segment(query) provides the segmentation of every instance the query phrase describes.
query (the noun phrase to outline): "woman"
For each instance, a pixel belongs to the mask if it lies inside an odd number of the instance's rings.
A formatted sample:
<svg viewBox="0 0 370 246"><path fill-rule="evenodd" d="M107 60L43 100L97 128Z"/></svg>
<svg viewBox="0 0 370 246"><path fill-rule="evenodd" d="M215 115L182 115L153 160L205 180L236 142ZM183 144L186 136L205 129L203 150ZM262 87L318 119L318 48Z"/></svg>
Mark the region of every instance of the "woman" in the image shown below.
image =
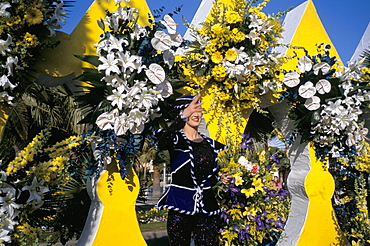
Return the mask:
<svg viewBox="0 0 370 246"><path fill-rule="evenodd" d="M209 138L198 132L198 128L202 118L202 104L204 103L199 101L200 95L196 96L184 96L176 100L177 104L176 109L181 110L174 122L167 131L162 129L156 132L156 135L159 140L159 148L162 150L168 150L170 154L170 162L171 182L165 192L159 200L156 206L159 209L165 208L169 209L167 227L168 234L171 246L179 245L183 246L190 245L191 237L193 237L195 244L204 246L211 245L216 245L220 223L219 218L220 209L216 200L212 187L219 181L218 177L217 154L228 147L214 140ZM227 185L231 178L226 174L221 175L221 182Z"/></svg>

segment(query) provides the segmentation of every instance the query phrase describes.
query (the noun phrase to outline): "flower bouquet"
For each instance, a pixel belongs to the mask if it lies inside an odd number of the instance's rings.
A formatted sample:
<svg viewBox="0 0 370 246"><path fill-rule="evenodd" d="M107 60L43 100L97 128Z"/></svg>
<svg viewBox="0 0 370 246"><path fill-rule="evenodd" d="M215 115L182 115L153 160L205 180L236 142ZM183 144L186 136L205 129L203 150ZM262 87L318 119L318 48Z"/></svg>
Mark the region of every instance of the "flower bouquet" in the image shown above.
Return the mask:
<svg viewBox="0 0 370 246"><path fill-rule="evenodd" d="M361 141L363 141L368 131L364 126L364 121L361 117L365 110L368 108L370 96L368 81L361 79L361 70L357 63L343 68L338 65L335 57L330 57L329 52L330 46L324 44L322 53L314 56L306 55L298 59L298 71L290 71L285 73L283 80L286 89L282 92L282 99L288 101L291 105L291 109L289 113L290 118L295 121L296 130L301 136L301 142L312 142L318 156L323 158L329 154L332 157L341 157L356 154L361 148Z"/></svg>
<svg viewBox="0 0 370 246"><path fill-rule="evenodd" d="M261 111L261 96L270 93L276 96L281 86L281 81L276 77L284 58L271 50L278 45L277 39L281 36L282 29L280 18L282 14L274 16L264 14L262 10L268 1L263 1L255 6L258 1L240 1L232 0L230 5L226 5L220 0L215 0L210 15L200 27L189 26L189 30L194 38L189 47L185 52L184 67L189 77L188 86L190 91L202 92L206 95L212 95L210 110L219 121L223 121L225 125L234 124L240 127L241 109L255 109Z"/></svg>
<svg viewBox="0 0 370 246"><path fill-rule="evenodd" d="M102 139L97 146L101 157L97 158L102 162L103 155L110 155L111 150L115 150L119 161L121 174L124 179L127 164L132 164L134 154L141 149L145 138L152 138L153 129L161 124L165 127L165 119L169 118L168 114L172 100L180 95L175 89L182 88L181 76L176 65L175 54L177 48L181 46L182 40L181 36L176 30L176 24L170 15L165 15L162 20L155 22L151 17L149 21L150 25L145 27L138 23L139 12L136 8L124 7L118 4L117 12L107 13L106 17L98 22L99 26L103 31L100 41L96 45L96 55L77 57L91 64L97 68L87 70L76 80L86 82L85 91L76 97L82 107L86 109L86 114L82 123L90 123L94 125L96 130L94 134Z"/></svg>
<svg viewBox="0 0 370 246"><path fill-rule="evenodd" d="M288 191L283 188L276 188L273 184L273 174L278 171L283 160L283 153L280 149L273 147L268 147L267 143L254 141L244 134L243 138L242 147L232 147L231 150L227 150L225 155L220 157L220 166L228 166L222 169L222 172L232 174L233 178L229 186L220 185L218 192L220 203L225 212L222 215L224 225L221 231L221 242L225 245L267 245L267 243L275 242L279 238L284 226L289 211L289 207Z"/></svg>
<svg viewBox="0 0 370 246"><path fill-rule="evenodd" d="M46 0L44 1L24 0L22 1L0 1L0 82L0 101L6 105L12 105L14 98L20 98L21 95L31 83L32 79L30 75L31 67L37 59L41 48L49 47L53 47L58 44L51 44L48 38L55 35L55 29L61 29L66 21L64 7L69 7L60 0ZM72 1L64 1L68 3Z"/></svg>
<svg viewBox="0 0 370 246"><path fill-rule="evenodd" d="M85 190L85 170L91 160L87 155L90 151L84 143L86 139L81 136L72 136L58 142L52 139L51 129L44 129L23 149L19 151L17 156L5 166L2 162L4 170L0 170L1 180L0 184L1 238L2 245L39 245L40 240L45 240L42 235L55 235L54 239L46 239L50 242L67 241L80 234L85 220L90 203L88 196ZM74 199L78 196L78 202Z"/></svg>

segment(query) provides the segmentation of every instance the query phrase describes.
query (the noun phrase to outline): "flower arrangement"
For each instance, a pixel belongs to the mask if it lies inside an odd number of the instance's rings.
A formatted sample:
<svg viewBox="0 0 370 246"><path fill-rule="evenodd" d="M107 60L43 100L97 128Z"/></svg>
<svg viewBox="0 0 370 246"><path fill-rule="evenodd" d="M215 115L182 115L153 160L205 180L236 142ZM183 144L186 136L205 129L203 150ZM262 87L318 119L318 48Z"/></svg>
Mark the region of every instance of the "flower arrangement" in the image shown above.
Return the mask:
<svg viewBox="0 0 370 246"><path fill-rule="evenodd" d="M38 56L40 48L47 47L52 47L57 44L51 44L48 40L49 37L55 35L55 29L61 29L66 22L65 13L63 8L64 2L61 0L48 0L44 1L38 0L28 0L10 1L0 0L0 44L0 101L6 105L13 105L13 98L19 98L19 93L22 93L31 82L30 74L32 65L36 60Z"/></svg>
<svg viewBox="0 0 370 246"><path fill-rule="evenodd" d="M298 71L290 71L285 73L283 80L285 88L282 94L282 99L287 101L292 105L289 115L291 119L295 121L295 126L297 131L301 136L301 142L313 142L317 155L322 158L328 155L332 157L346 156L355 154L361 148L361 144L368 131L364 126L361 116L368 107L370 95L369 90L368 81L361 79L361 70L357 64L342 68L338 64L334 57L330 57L329 52L330 46L323 44L318 48L322 49L320 53L314 56L305 55L298 60Z"/></svg>
<svg viewBox="0 0 370 246"><path fill-rule="evenodd" d="M220 165L224 166L222 172L232 174L233 178L229 186L222 185L218 186L220 203L225 212L221 216L224 222L224 225L221 232L221 242L225 245L267 245L272 242L276 242L282 231L289 212L289 207L288 191L283 188L277 188L273 186L273 173L279 171L279 166L283 158L283 152L277 148L267 146L267 143L257 141L250 139L248 135L243 135L242 147L235 146L226 151L225 155L220 157Z"/></svg>
<svg viewBox="0 0 370 246"><path fill-rule="evenodd" d="M73 187L75 182L80 183L79 187L83 186L84 182L85 169L89 161L81 154L77 154L77 150L83 145L84 141L89 141L81 136L72 136L54 144L49 144L52 142L50 129L45 129L38 134L24 149L20 151L13 161L9 162L1 173L0 194L1 238L3 245L38 245L42 230L41 226L51 226L58 230L66 230L71 228L69 240L79 228L73 228L73 224L65 224L64 212L71 208L70 196L79 191L79 188L69 192L68 187ZM81 199L79 206L83 203ZM56 240L63 240L59 238Z"/></svg>
<svg viewBox="0 0 370 246"><path fill-rule="evenodd" d="M139 210L137 213L137 217L140 224L152 223L165 221L167 220L168 210L164 209L163 210L159 210L154 207L149 210L145 211L143 210Z"/></svg>
<svg viewBox="0 0 370 246"><path fill-rule="evenodd" d="M240 1L232 0L230 5L226 5L220 0L215 0L209 16L199 28L188 26L194 38L189 47L185 52L184 66L189 78L187 89L191 92L202 92L207 95L212 95L212 102L209 109L217 119L225 124L235 124L237 129L235 135L239 135L241 131L241 111L245 109L255 109L261 111L261 96L269 93L276 97L281 87L281 82L277 75L284 58L271 50L278 45L277 39L281 37L282 27L280 23L281 13L275 16L267 15L261 11L268 1L263 1L255 6L257 0L250 1L244 0Z"/></svg>
<svg viewBox="0 0 370 246"><path fill-rule="evenodd" d="M102 155L110 155L112 147L117 151L116 156L119 161L122 178L124 179L127 165L131 165L135 153L140 150L145 138L151 138L155 126L163 122L171 100L180 95L176 90L182 86L175 62L175 52L182 42L181 36L176 30L176 25L170 15L165 15L162 20L156 22L152 19L149 19L150 26L143 27L137 22L139 14L138 9L122 6L118 3L117 12L108 12L105 18L98 22L104 33L96 46L96 56L77 56L82 60L88 62L97 68L88 70L76 79L88 83L85 88L87 92L77 97L82 107L88 109L84 119L82 123L92 123L97 128L96 135L102 137L102 141L98 144L97 148Z"/></svg>

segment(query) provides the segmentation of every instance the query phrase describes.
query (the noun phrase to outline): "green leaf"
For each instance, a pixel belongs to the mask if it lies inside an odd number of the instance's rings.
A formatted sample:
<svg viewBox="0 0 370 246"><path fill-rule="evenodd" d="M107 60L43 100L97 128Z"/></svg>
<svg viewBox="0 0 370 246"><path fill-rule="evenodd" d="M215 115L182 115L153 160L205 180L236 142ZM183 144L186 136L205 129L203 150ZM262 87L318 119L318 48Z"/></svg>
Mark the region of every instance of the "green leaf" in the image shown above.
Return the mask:
<svg viewBox="0 0 370 246"><path fill-rule="evenodd" d="M83 61L91 64L97 67L102 63L98 60L99 58L99 56L91 55L75 55L75 57Z"/></svg>

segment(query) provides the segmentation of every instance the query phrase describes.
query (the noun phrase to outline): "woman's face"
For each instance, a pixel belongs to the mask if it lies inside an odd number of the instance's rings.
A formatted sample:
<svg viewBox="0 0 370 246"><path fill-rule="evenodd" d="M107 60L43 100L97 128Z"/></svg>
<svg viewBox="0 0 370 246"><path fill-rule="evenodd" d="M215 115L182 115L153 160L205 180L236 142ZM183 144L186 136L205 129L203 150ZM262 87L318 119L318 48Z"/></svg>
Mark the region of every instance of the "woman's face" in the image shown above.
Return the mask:
<svg viewBox="0 0 370 246"><path fill-rule="evenodd" d="M202 113L200 112L194 112L194 113L190 115L189 120L185 123L188 125L194 128L198 128L202 119Z"/></svg>

